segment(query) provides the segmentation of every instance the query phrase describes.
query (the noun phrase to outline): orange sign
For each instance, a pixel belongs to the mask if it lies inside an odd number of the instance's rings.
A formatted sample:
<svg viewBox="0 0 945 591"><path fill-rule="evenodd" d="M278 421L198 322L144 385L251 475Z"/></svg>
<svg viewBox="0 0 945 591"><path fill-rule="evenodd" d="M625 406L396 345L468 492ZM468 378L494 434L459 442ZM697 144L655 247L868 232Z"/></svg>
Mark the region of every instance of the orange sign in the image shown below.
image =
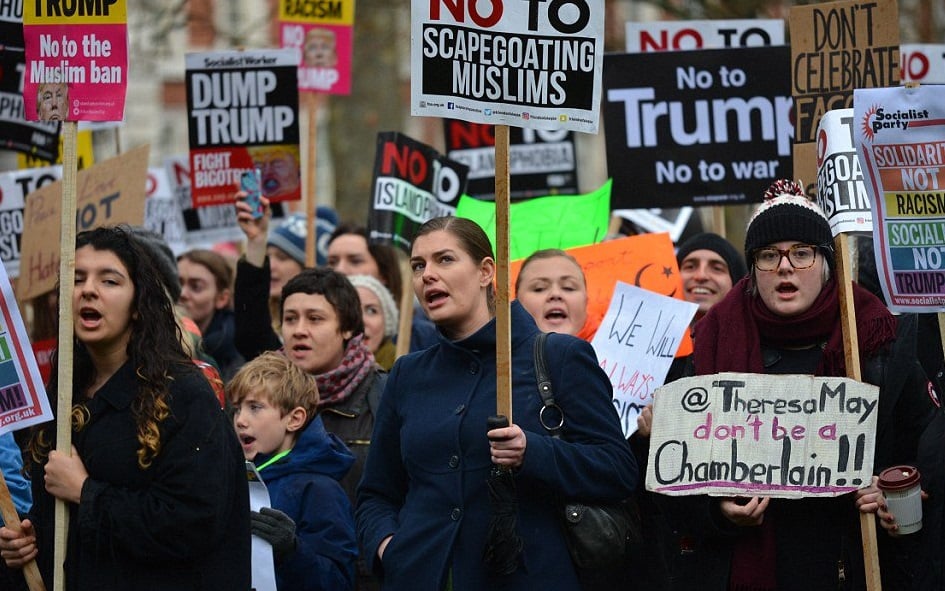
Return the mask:
<svg viewBox="0 0 945 591"><path fill-rule="evenodd" d="M578 336L588 341L592 339L606 313L617 281L621 281L659 294L682 299L682 286L672 241L668 233L652 233L625 237L592 245L566 249L580 264L585 274L588 290L587 321ZM692 353L692 341L687 333L677 352L677 356L684 356ZM518 259L510 264L511 284L514 286L523 261Z"/></svg>

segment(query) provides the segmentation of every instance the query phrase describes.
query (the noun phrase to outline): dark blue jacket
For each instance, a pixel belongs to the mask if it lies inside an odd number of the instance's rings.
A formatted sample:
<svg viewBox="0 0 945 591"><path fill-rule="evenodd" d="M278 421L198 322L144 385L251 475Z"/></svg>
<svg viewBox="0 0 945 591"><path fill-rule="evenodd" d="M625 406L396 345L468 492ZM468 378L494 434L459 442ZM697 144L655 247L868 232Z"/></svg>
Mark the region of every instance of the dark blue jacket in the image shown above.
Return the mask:
<svg viewBox="0 0 945 591"><path fill-rule="evenodd" d="M354 457L341 440L326 431L320 416L316 416L303 431L289 454L261 470L260 474L268 489L272 507L286 513L296 524L296 550L276 567L277 587L285 591L345 591L353 588L357 545L351 504L338 481L348 473L354 461ZM256 458L256 463L261 466L268 458L261 456Z"/></svg>
<svg viewBox="0 0 945 591"><path fill-rule="evenodd" d="M235 343L235 315L233 311L225 308L215 312L207 329L202 336L202 344L204 351L216 361L220 374L225 382L229 382L246 361L236 348Z"/></svg>
<svg viewBox="0 0 945 591"><path fill-rule="evenodd" d="M512 306L512 363L513 421L526 433L527 443L523 465L515 473L518 506L517 527L525 545L517 572L501 578L488 575L482 561L491 510L486 482L491 464L486 429L487 417L496 413L496 342L494 321L462 341L450 342L443 338L429 349L400 358L391 371L375 422L370 452L358 493L358 532L365 560L382 573L384 590L443 590L451 574L452 590L580 589L561 530L562 498L613 500L629 497L637 478L636 465L622 432L612 400L612 388L589 343L571 336L552 334L546 344L547 361L558 404L563 409L566 423L563 439L552 439L539 422L540 402L533 363L533 343L539 331L531 317L516 301ZM393 534L381 564L376 555L381 540Z"/></svg>

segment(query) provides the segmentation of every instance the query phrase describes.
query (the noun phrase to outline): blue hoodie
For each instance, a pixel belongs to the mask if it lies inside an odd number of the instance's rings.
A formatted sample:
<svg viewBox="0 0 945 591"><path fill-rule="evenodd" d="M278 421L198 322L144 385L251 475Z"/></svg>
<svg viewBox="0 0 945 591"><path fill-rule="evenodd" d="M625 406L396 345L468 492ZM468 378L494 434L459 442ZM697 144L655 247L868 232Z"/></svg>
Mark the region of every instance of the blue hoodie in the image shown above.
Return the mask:
<svg viewBox="0 0 945 591"><path fill-rule="evenodd" d="M275 567L278 590L283 591L322 591L351 590L354 586L357 545L352 508L344 491L338 482L349 470L355 459L341 440L326 431L320 416L316 416L301 433L291 452L263 469L260 474L268 489L272 507L285 513L296 523L296 551ZM270 457L260 453L254 461L261 466Z"/></svg>

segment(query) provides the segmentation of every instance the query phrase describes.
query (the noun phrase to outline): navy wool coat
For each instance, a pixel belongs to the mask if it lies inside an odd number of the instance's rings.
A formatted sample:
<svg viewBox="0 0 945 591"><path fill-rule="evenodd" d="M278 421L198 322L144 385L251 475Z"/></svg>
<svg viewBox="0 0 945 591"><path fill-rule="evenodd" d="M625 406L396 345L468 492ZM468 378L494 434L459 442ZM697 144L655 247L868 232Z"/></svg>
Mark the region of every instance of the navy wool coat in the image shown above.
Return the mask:
<svg viewBox="0 0 945 591"><path fill-rule="evenodd" d="M629 496L637 481L636 463L621 430L612 400L612 388L589 343L571 336L552 334L546 344L546 359L558 404L563 410L566 422L563 439L552 439L539 422L540 402L533 363L533 343L540 331L519 302L512 303L512 364L513 420L526 434L527 442L523 465L515 472L518 506L518 531L525 544L516 573L501 577L489 574L482 562L491 509L486 483L491 465L486 429L487 417L496 413L496 344L494 320L467 338L453 343L443 338L431 348L400 358L391 371L375 422L372 444L358 493L357 526L364 557L383 578L383 590L444 590L450 578L453 590L580 589L561 531L562 499L615 500ZM381 561L377 559L377 547L387 535L394 535Z"/></svg>

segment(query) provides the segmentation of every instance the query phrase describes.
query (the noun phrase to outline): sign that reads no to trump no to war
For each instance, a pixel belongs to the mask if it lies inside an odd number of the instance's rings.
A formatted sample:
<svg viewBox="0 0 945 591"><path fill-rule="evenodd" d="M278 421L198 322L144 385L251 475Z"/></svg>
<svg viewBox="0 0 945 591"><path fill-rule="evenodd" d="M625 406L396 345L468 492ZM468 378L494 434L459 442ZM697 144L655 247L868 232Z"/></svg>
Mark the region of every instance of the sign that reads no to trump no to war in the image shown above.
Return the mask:
<svg viewBox="0 0 945 591"><path fill-rule="evenodd" d="M656 390L646 485L647 490L670 495L698 494L783 497L836 496L867 486L871 481L879 391L877 387L846 378L803 375L769 375L734 373L723 373L682 379Z"/></svg>

